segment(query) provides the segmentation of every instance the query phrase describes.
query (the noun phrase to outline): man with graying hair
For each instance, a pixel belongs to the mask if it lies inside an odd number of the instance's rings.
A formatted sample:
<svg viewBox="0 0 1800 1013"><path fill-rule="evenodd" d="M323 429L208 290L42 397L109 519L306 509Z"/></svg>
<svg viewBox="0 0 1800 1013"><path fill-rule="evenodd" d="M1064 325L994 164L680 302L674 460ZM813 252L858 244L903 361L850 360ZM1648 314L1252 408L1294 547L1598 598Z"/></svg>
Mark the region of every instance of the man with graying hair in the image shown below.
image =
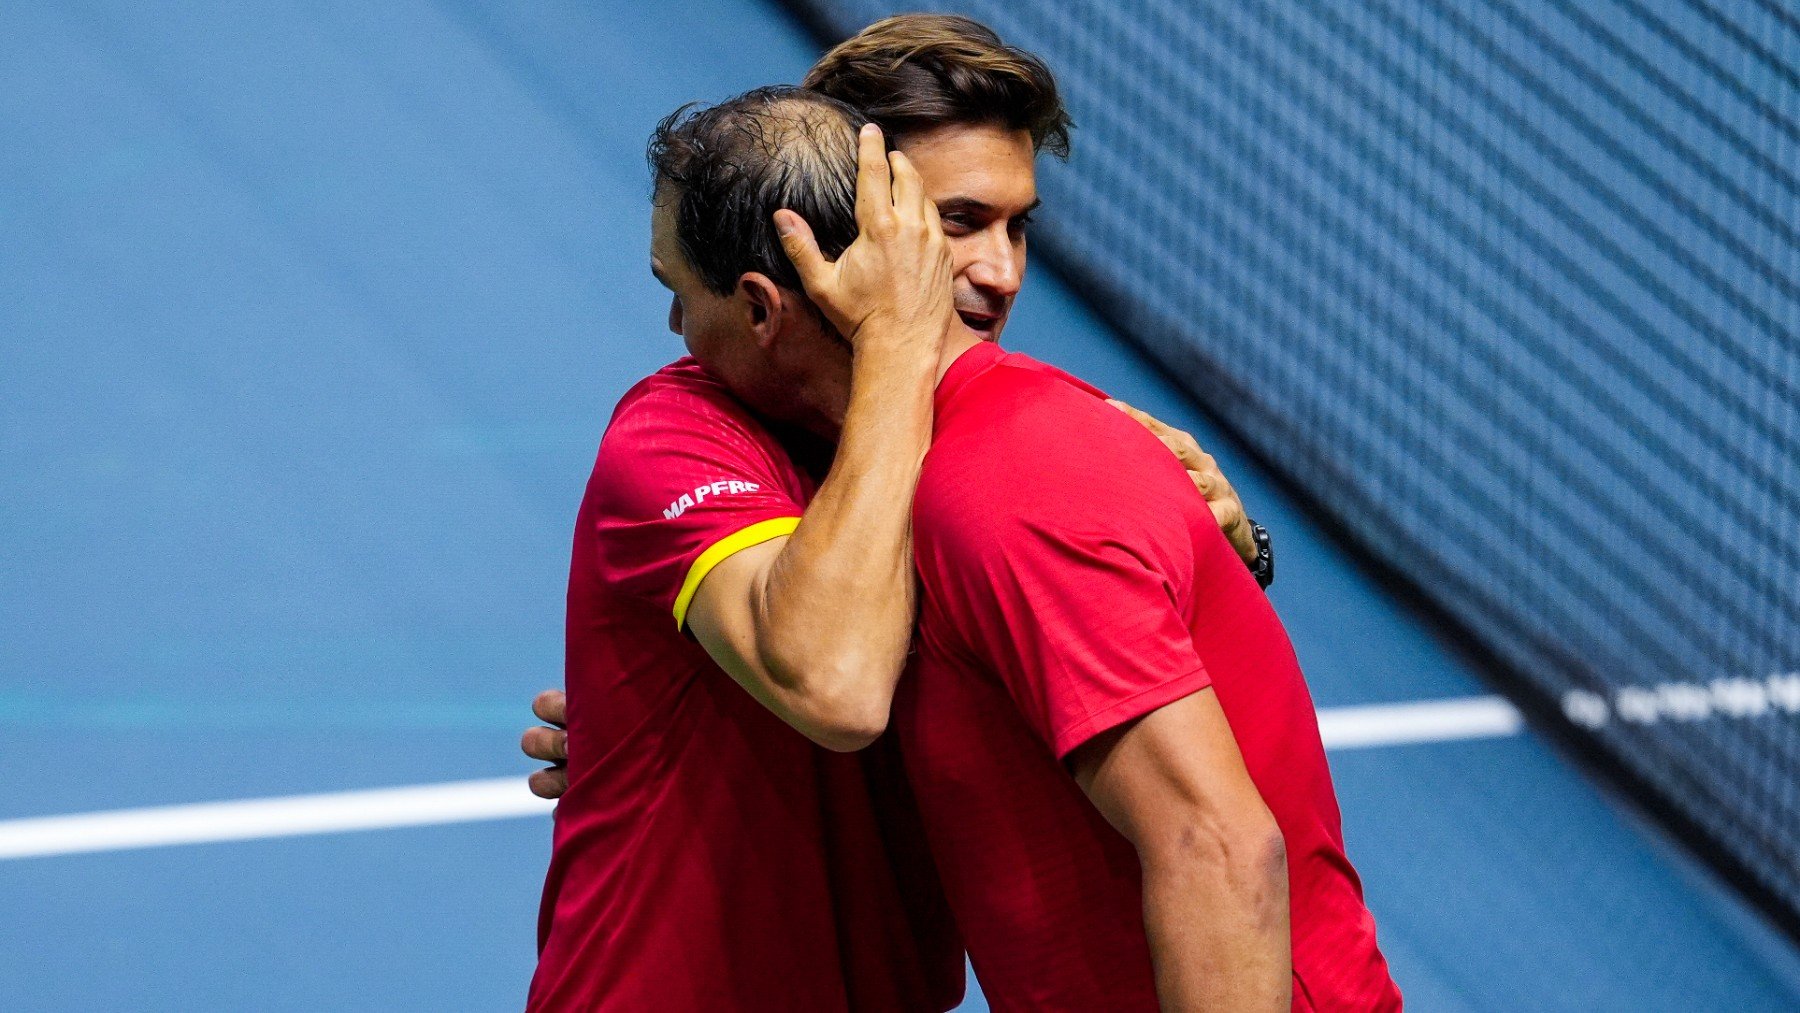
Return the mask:
<svg viewBox="0 0 1800 1013"><path fill-rule="evenodd" d="M710 107L689 103L663 119L653 134L648 154L657 202L673 201L675 238L710 291L726 296L739 280L735 267L750 266L797 293L801 287L799 276L781 248L778 235L765 208L786 207L819 226L819 243L835 258L857 235L854 215L858 130L868 120L853 107L813 92L790 87L763 87Z"/></svg>
<svg viewBox="0 0 1800 1013"><path fill-rule="evenodd" d="M649 149L655 184L651 269L674 293L669 322L692 353L641 382L623 397L605 432L577 522L568 596L567 659L570 787L559 808L540 921L540 960L529 997L532 1009L945 1010L962 992L962 953L906 807L877 803L905 792L892 765L831 751L866 747L886 723L886 702L909 641L914 586L906 516L931 428L931 394L945 332L953 326L950 261L937 216L904 155L886 156L880 134L846 105L793 89L762 89L707 109L679 111L658 126ZM817 307L802 294L769 212L778 207L808 250ZM765 563L739 586L720 579L721 566L736 580L752 556ZM870 678L886 683L879 700L862 689Z"/></svg>

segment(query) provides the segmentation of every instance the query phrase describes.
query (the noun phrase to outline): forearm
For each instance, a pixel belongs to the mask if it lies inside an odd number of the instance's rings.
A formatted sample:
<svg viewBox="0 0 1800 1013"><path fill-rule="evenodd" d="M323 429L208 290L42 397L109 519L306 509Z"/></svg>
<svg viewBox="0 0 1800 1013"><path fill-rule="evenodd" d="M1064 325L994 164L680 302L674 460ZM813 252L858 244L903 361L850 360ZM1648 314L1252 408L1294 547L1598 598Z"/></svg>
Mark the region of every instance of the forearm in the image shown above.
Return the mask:
<svg viewBox="0 0 1800 1013"><path fill-rule="evenodd" d="M1144 923L1154 965L1158 994L1163 1010L1286 1011L1292 986L1286 853L1281 829L1251 780L1214 690L1209 686L1087 742L1070 756L1073 774L1100 811L1136 848L1142 875Z"/></svg>
<svg viewBox="0 0 1800 1013"><path fill-rule="evenodd" d="M915 585L910 534L911 505L932 428L932 393L936 364L934 340L896 341L905 347L888 351L866 334L853 366L851 395L836 455L828 475L758 589L755 603L758 659L776 681L813 708L884 719L911 637Z"/></svg>
<svg viewBox="0 0 1800 1013"><path fill-rule="evenodd" d="M914 168L901 152L886 153L880 129L868 123L859 131L856 212L858 236L836 259L826 261L806 219L786 208L775 213L776 230L813 306L853 350L849 397L832 468L793 532L761 555L740 552L724 583L697 589L695 635L720 665L782 719L824 746L857 749L882 731L910 639L914 604L909 513L932 428L932 395L946 327L954 323L951 260L937 215ZM802 303L770 296L768 305L779 312Z"/></svg>
<svg viewBox="0 0 1800 1013"><path fill-rule="evenodd" d="M1265 838L1249 837L1242 854L1228 854L1223 848L1201 857L1192 846L1172 845L1175 855L1143 855L1143 903L1145 928L1151 951L1160 1005L1163 1010L1287 1011L1291 1001L1291 965L1286 862L1276 834L1272 848Z"/></svg>

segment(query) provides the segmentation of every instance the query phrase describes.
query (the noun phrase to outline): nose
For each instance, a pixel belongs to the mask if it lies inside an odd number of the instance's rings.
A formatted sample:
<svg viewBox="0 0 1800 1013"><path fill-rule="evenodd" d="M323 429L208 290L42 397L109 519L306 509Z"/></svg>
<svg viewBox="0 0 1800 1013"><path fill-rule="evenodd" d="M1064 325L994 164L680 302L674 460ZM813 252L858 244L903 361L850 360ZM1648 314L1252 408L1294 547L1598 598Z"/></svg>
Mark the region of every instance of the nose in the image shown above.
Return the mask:
<svg viewBox="0 0 1800 1013"><path fill-rule="evenodd" d="M966 270L965 276L970 283L993 298L1010 299L1020 290L1024 253L1023 244L1015 244L1003 228L986 230L980 248Z"/></svg>

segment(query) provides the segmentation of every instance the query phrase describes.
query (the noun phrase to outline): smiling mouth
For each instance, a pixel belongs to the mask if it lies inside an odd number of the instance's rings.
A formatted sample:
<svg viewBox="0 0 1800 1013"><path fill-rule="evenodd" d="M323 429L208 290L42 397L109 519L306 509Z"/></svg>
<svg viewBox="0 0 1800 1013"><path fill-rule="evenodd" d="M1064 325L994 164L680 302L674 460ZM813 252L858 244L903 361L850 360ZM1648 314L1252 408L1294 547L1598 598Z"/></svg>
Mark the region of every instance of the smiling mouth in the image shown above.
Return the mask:
<svg viewBox="0 0 1800 1013"><path fill-rule="evenodd" d="M980 314L958 310L958 315L965 326L986 340L992 340L1000 318L996 315Z"/></svg>

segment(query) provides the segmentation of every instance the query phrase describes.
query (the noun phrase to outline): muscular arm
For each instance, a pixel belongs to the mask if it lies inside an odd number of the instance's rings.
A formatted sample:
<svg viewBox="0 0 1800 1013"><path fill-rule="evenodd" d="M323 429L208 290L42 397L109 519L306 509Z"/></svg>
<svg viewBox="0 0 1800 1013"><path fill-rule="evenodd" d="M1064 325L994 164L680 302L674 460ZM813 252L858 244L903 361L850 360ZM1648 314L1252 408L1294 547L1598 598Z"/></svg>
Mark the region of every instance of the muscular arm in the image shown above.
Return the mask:
<svg viewBox="0 0 1800 1013"><path fill-rule="evenodd" d="M851 750L868 745L885 727L892 692L904 662L914 616L914 586L909 518L914 491L931 430L931 394L937 360L909 361L906 351L872 353L858 346L849 412L832 469L793 534L737 553L720 564L701 583L689 612L690 629L716 662L783 720L828 749Z"/></svg>
<svg viewBox="0 0 1800 1013"><path fill-rule="evenodd" d="M832 468L792 535L741 551L718 564L700 583L688 612L689 627L714 660L775 714L824 747L849 751L867 745L885 728L892 693L905 659L914 613L910 509L932 426L932 396L944 333L953 322L949 254L936 214L913 167L898 153L886 155L879 131L870 127L860 137L857 203L858 239L835 263L822 259L806 222L787 211L777 215L784 244L812 300L854 348L850 398Z"/></svg>
<svg viewBox="0 0 1800 1013"><path fill-rule="evenodd" d="M1290 1008L1291 974L1287 867L1281 832L1251 781L1212 688L1207 687L1081 745L1070 757L1076 779L1110 823L1135 845L1142 870L1144 922L1154 966L1158 996L1163 1010L1281 1011Z"/></svg>

